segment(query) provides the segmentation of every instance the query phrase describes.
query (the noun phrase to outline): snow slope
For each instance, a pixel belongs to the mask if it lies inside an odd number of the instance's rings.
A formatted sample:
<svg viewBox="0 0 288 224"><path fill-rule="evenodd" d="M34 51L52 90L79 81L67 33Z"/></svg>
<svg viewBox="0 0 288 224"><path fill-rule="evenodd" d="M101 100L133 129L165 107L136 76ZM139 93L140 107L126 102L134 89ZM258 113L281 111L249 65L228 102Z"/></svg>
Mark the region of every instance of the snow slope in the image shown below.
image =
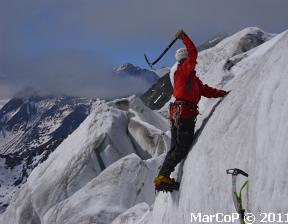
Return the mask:
<svg viewBox="0 0 288 224"><path fill-rule="evenodd" d="M257 27L248 27L222 40L215 46L203 51L199 52L197 60L198 63L196 67L197 74L204 83L208 83L209 85L221 87L228 81L233 78L233 75L229 72L232 67L246 57L246 52L257 47L258 46L269 40L276 35L265 32ZM172 87L169 82L164 84L161 89L157 88L153 88L154 86L145 93L144 102L152 108L158 109L162 107L159 112L167 117L169 102L174 98L170 99L172 92ZM177 62L171 67L170 74L170 79L173 83L172 75L177 68ZM201 113L202 113L203 104L205 104L206 100L202 100L199 106ZM157 105L154 105L149 98L158 99ZM223 73L223 69L228 72ZM164 88L165 92L161 92ZM163 104L166 104L163 108ZM160 97L160 100L157 98Z"/></svg>
<svg viewBox="0 0 288 224"><path fill-rule="evenodd" d="M288 30L278 35L269 41L249 52L245 58L230 70L234 77L224 87L233 91L219 104L207 123L196 143L186 159L183 168L180 191L172 194L159 194L156 199L152 210L147 212L138 223L174 223L191 223L190 213L214 214L221 212L228 214L235 212L231 195L231 177L225 174L225 169L237 167L249 172L249 196L248 207L258 218L255 223L259 223L259 212L287 213L288 209L287 197L288 193L287 170L288 158L287 154L288 142L288 126L287 122L288 104L287 96L288 74L287 56Z"/></svg>

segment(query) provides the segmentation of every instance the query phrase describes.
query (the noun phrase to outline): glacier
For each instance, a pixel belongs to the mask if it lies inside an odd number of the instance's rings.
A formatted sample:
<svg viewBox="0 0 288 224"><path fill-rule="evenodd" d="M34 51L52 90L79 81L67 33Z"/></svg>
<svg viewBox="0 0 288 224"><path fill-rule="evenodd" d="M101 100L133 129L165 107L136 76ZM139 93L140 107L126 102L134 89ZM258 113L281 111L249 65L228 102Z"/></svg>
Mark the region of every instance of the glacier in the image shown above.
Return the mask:
<svg viewBox="0 0 288 224"><path fill-rule="evenodd" d="M151 184L161 161L152 158L154 154L162 154L169 145L169 136L165 133L169 127L166 120L148 108L135 95L128 98L115 100L108 103L100 100L96 101L93 106L93 111L81 125L69 136L59 146L46 160L34 169L20 191L16 193L13 201L1 218L4 223L79 223L96 218L104 223L108 223L118 215L139 202L145 202L151 204L154 200L154 190ZM86 215L80 217L77 211L89 203L93 204L95 209L88 208ZM71 209L75 209L75 216L67 215ZM143 146L149 146L149 151L144 151ZM145 136L140 136L141 132L145 132ZM95 207L98 202L98 212ZM96 198L91 198L92 193ZM117 189L121 192L121 198Z"/></svg>
<svg viewBox="0 0 288 224"><path fill-rule="evenodd" d="M217 107L185 161L181 173L183 173L179 192L168 194L159 194L151 210L146 212L138 223L191 223L191 213L214 214L218 213L231 214L234 210L231 194L231 177L225 174L225 169L237 167L249 172L249 197L246 203L246 209L254 214L259 219L254 223L260 223L260 212L280 213L285 214L288 208L287 197L287 167L288 126L286 120L288 107L287 94L288 77L287 76L288 68L286 59L287 55L285 48L288 42L288 32L286 31L248 52L246 57L236 64L228 73L234 77L226 83L225 88L232 91ZM222 70L220 77L225 75Z"/></svg>

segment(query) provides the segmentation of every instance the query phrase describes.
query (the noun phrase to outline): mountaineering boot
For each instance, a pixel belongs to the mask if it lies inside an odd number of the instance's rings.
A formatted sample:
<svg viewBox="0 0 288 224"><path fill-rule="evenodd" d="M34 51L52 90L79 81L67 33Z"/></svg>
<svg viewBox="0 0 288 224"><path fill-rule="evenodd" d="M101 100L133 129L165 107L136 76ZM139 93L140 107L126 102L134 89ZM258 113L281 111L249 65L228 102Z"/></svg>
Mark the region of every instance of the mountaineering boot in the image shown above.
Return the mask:
<svg viewBox="0 0 288 224"><path fill-rule="evenodd" d="M179 183L174 180L176 179L172 178L173 179L169 178L171 177L161 176L162 175L158 176L154 179L155 189L157 191L161 191L168 192L166 191L172 192L174 190L178 191L179 189Z"/></svg>

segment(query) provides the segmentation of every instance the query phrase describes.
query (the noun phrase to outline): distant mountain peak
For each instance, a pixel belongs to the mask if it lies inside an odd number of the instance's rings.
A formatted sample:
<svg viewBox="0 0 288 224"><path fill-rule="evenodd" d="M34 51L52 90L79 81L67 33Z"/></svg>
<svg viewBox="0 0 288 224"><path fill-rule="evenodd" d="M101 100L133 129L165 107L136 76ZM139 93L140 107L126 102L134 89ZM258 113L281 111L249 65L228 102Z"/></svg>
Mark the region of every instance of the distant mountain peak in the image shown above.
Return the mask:
<svg viewBox="0 0 288 224"><path fill-rule="evenodd" d="M125 63L119 66L119 67L114 70L117 71L123 71L123 70L139 68L140 67L135 66L131 63Z"/></svg>
<svg viewBox="0 0 288 224"><path fill-rule="evenodd" d="M136 66L131 63L125 63L114 69L114 72L117 74L125 76L129 76L141 78L149 83L154 84L159 78L159 76L153 71L146 69L144 69L138 66Z"/></svg>
<svg viewBox="0 0 288 224"><path fill-rule="evenodd" d="M114 69L114 70L116 73L121 72L128 72L138 74L136 73L147 72L152 72L153 74L153 71L146 69L144 69L138 66L136 66L131 63L125 63Z"/></svg>

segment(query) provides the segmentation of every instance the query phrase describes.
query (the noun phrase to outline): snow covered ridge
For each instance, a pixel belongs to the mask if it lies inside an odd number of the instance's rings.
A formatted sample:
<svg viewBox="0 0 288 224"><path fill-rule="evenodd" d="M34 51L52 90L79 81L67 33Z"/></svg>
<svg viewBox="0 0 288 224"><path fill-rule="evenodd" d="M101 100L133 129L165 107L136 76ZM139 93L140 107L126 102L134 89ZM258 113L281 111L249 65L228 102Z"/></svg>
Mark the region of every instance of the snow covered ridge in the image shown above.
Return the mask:
<svg viewBox="0 0 288 224"><path fill-rule="evenodd" d="M225 61L226 64L228 60L233 61L233 56L241 55L246 52L259 46L270 39L275 36L275 34L271 34L263 31L256 27L250 27L244 29L237 33L226 38L217 44L216 46L201 52L198 57L197 73L201 76L205 74L210 71L214 70L218 63ZM231 69L233 65L229 66L230 65L223 64L222 66L227 69ZM236 63L240 61L239 59Z"/></svg>
<svg viewBox="0 0 288 224"><path fill-rule="evenodd" d="M167 121L144 105L137 97L133 96L129 98L117 100L107 103L98 100L93 107L93 111L74 133L62 142L56 150L49 156L47 160L35 168L11 204L1 218L4 223L84 223L88 220L97 220L101 223L109 223L120 214L139 202L144 202L151 205L154 200L153 178L156 174L160 161L153 158L166 151L169 146L169 138L166 133L169 128Z"/></svg>
<svg viewBox="0 0 288 224"><path fill-rule="evenodd" d="M150 84L154 84L159 78L159 77L156 71L152 71L147 69L143 69L130 63L126 63L114 69L114 71L117 75L130 76L142 79L149 83Z"/></svg>
<svg viewBox="0 0 288 224"><path fill-rule="evenodd" d="M224 39L220 38L221 41L214 46L206 50L202 50L199 54L198 59L197 58L198 63L196 68L197 74L204 82L209 81L209 84L219 84L220 81L219 78L225 80L229 79L229 76L225 77L222 77L223 74L218 75L218 70L223 70L223 68L228 71L236 64L243 59L246 55L245 53L259 46L265 42L270 39L276 35L265 32L258 28L254 27L250 27L244 29L237 33L227 37ZM169 78L164 76L145 93L143 94L142 98L144 101L150 108L159 110L161 108L168 102L171 97L172 93L172 87ZM172 71L176 69L177 63L171 69ZM206 81L206 77L209 79Z"/></svg>
<svg viewBox="0 0 288 224"><path fill-rule="evenodd" d="M26 180L33 169L40 163L45 160L48 156L61 142L65 138L78 127L81 122L85 119L90 111L92 100L82 98L64 97L40 96L28 94L21 94L23 98L14 98L7 102L0 111L0 201L0 212L2 212L9 203L10 199Z"/></svg>
<svg viewBox="0 0 288 224"><path fill-rule="evenodd" d="M80 119L80 114L87 114L91 106L92 100L85 98L61 97L46 97L33 96L26 98L14 98L4 105L0 112L0 127L1 131L0 138L1 154L6 154L20 152L37 147L44 144L60 135L68 134L62 129L73 129L73 124L70 124L71 127L63 127L64 119L73 112L78 112L78 119ZM76 123L80 123L82 122L73 121Z"/></svg>

